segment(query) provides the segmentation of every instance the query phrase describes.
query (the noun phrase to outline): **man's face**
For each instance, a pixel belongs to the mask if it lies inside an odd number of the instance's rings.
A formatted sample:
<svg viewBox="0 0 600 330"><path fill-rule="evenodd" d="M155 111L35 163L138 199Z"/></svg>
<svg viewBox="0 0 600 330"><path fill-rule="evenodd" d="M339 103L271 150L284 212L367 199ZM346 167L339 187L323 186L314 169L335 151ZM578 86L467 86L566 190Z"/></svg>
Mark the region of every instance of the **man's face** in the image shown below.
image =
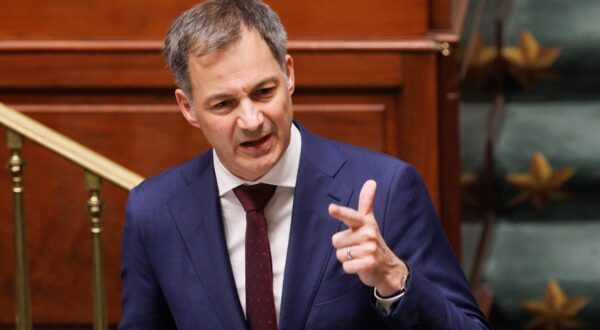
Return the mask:
<svg viewBox="0 0 600 330"><path fill-rule="evenodd" d="M234 175L247 180L256 180L268 172L279 160L289 144L292 119L292 103L291 98L294 88L294 74L292 57L286 56L286 73L284 73L265 42L257 31L243 28L241 39L223 50L199 57L190 55L188 64L192 85L192 103L180 89L176 90L176 98L185 118L194 126L199 128L212 146L223 164Z"/></svg>

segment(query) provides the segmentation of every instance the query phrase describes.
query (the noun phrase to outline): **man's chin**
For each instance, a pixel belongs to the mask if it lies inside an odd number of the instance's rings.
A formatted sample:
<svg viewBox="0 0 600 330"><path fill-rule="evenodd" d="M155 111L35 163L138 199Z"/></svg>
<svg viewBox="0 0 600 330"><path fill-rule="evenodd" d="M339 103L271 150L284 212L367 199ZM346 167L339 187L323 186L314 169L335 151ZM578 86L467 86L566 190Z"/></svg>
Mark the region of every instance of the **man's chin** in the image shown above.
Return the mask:
<svg viewBox="0 0 600 330"><path fill-rule="evenodd" d="M270 169L272 169L276 162L270 158L268 159L260 160L254 159L250 159L240 163L237 167L238 169L237 173L232 173L243 179L250 181L254 181L260 178L266 174Z"/></svg>

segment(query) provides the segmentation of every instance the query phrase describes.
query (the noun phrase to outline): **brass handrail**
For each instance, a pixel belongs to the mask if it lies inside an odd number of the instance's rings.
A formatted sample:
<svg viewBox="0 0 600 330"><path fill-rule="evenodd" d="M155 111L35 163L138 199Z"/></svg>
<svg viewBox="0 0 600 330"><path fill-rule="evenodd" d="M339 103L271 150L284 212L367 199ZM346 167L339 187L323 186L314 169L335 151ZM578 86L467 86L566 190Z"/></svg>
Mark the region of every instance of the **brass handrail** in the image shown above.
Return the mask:
<svg viewBox="0 0 600 330"><path fill-rule="evenodd" d="M13 180L12 190L14 199L15 257L15 299L16 305L15 312L15 326L17 330L32 330L27 260L24 210L23 205L23 177L22 172L24 161L20 154L23 137L29 138L48 149L73 162L85 169L85 182L90 194L87 204L91 217L92 251L92 260L94 316L94 330L104 330L108 328L107 322L103 270L103 258L101 238L102 228L101 220L102 202L99 195L102 177L127 190L131 189L142 181L143 177L127 169L15 110L0 103L0 125L5 126L7 134L7 146L11 151L11 157L7 165L12 174Z"/></svg>
<svg viewBox="0 0 600 330"><path fill-rule="evenodd" d="M0 124L30 139L103 178L127 190L130 190L142 181L143 177L138 174L131 171L109 159L70 139L40 123L1 103L0 104Z"/></svg>

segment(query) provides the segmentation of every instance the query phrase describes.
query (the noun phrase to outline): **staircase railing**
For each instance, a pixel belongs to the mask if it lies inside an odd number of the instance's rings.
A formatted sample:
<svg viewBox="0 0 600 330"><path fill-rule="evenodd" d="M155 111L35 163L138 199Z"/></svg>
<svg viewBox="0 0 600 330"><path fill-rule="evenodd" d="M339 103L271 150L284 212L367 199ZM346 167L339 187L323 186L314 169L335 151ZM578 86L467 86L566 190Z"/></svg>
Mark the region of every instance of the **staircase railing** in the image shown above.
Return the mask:
<svg viewBox="0 0 600 330"><path fill-rule="evenodd" d="M144 179L141 176L47 127L12 108L0 103L0 124L6 128L6 144L11 153L7 166L12 176L12 188L14 208L15 283L15 322L17 330L32 330L32 324L29 288L29 278L27 260L27 243L25 237L26 230L24 212L23 194L24 190L23 177L23 168L25 163L21 153L24 138L30 139L57 154L78 165L84 169L84 180L89 192L89 198L87 204L91 219L90 226L92 242L92 278L93 284L94 330L104 330L108 328L107 321L103 269L103 254L101 240L102 227L101 214L103 203L100 196L101 179L107 180L129 191Z"/></svg>

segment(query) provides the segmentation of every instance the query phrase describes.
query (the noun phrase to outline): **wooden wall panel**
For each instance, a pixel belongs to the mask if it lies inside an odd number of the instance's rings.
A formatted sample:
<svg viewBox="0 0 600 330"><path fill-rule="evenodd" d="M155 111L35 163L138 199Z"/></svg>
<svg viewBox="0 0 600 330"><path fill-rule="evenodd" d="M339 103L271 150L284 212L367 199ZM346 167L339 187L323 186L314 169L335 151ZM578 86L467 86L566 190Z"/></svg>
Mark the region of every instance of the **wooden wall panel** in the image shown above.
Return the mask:
<svg viewBox="0 0 600 330"><path fill-rule="evenodd" d="M280 15L292 39L336 39L340 38L355 39L368 39L373 40L397 37L412 37L425 35L429 29L429 23L428 0L333 0L323 1L282 0L268 2Z"/></svg>
<svg viewBox="0 0 600 330"><path fill-rule="evenodd" d="M399 157L413 164L420 172L428 186L431 197L438 211L440 210L439 181L439 134L438 109L436 55L427 56L423 55L406 55L404 63L404 73L405 83L400 97L401 103L396 123L398 131L397 138L397 143L399 147Z"/></svg>
<svg viewBox="0 0 600 330"><path fill-rule="evenodd" d="M113 52L100 53L78 52L0 52L0 88L76 88L80 89L107 88L175 88L174 80L166 67L166 63L159 52L129 52L125 53ZM398 54L356 53L351 54L337 53L309 53L292 50L290 52L295 61L297 79L299 87L319 88L324 87L378 88L391 87L398 88L402 82L401 58Z"/></svg>
<svg viewBox="0 0 600 330"><path fill-rule="evenodd" d="M318 54L308 54L292 50L291 54L294 59L296 76L296 83L298 87L317 88L330 88L334 87L343 88L399 88L402 83L402 57L397 54L383 54L361 53L346 54L342 53Z"/></svg>
<svg viewBox="0 0 600 330"><path fill-rule="evenodd" d="M166 64L159 52L151 53L80 53L50 52L46 53L30 52L8 52L0 54L0 88L125 88L134 86L138 88L164 88L174 86L174 80L166 68Z"/></svg>
<svg viewBox="0 0 600 330"><path fill-rule="evenodd" d="M430 25L431 29L442 30L447 30L451 29L452 20L451 13L455 11L452 10L452 6L456 4L457 1L464 1L462 0L453 1L451 0L431 0L432 4L430 7L431 11L430 17L431 17Z"/></svg>
<svg viewBox="0 0 600 330"><path fill-rule="evenodd" d="M0 14L0 38L13 39L126 40L135 39L162 40L173 18L182 11L199 2L190 0L176 1L146 1L132 0L110 1L93 0L89 1L67 0L60 1L20 0L4 0ZM380 39L413 36L423 36L429 31L429 0L338 0L316 1L292 0L272 0L267 2L279 13L291 39Z"/></svg>

